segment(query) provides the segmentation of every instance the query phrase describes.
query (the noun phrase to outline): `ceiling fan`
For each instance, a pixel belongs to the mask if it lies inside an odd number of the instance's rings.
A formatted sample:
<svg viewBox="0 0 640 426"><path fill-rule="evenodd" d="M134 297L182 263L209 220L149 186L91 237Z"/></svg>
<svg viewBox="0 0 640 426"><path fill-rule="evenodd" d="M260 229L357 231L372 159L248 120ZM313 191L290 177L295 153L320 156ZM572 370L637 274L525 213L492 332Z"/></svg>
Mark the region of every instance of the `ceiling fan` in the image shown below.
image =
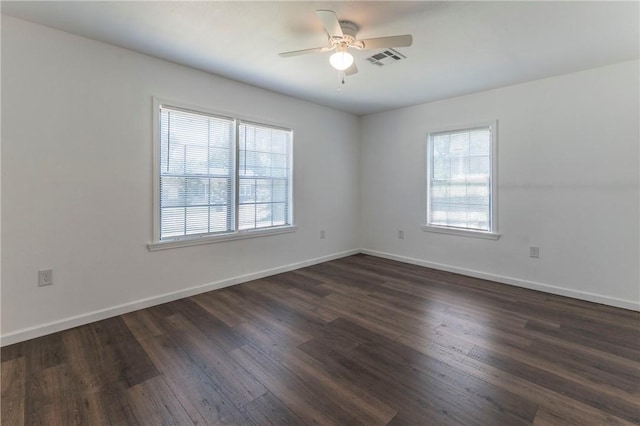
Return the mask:
<svg viewBox="0 0 640 426"><path fill-rule="evenodd" d="M280 53L279 56L284 57L289 57L312 53L319 53L331 51L335 51L330 58L330 64L338 70L345 72L345 75L351 75L359 72L352 56L347 50L351 48L360 50L389 48L394 47L407 47L412 45L413 39L411 34L358 40L356 37L359 29L357 25L349 21L339 21L334 11L326 10L317 10L316 14L322 23L328 35L329 46L300 50Z"/></svg>

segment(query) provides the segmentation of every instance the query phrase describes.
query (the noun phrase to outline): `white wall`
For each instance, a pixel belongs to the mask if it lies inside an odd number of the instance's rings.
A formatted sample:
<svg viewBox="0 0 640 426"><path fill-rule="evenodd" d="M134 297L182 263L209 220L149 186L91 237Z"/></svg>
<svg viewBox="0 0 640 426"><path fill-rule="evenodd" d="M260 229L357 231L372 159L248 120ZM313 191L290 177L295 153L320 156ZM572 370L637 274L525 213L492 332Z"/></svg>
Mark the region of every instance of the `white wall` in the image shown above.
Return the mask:
<svg viewBox="0 0 640 426"><path fill-rule="evenodd" d="M361 177L362 247L371 253L543 290L635 309L640 308L639 193L639 63L635 61L364 117L361 121ZM425 221L425 141L428 130L451 125L460 125L498 119L498 231L503 235L496 241L424 232L419 228ZM540 259L528 258L530 244L540 247ZM397 239L398 229L405 230L405 240Z"/></svg>
<svg viewBox="0 0 640 426"><path fill-rule="evenodd" d="M358 142L359 121L357 117L122 49L9 17L2 16L2 332L4 344L157 302L157 296L178 292L169 298L187 294L186 289L210 283L228 283L276 269L296 266L358 249ZM152 96L203 106L220 111L291 126L294 130L294 215L298 229L295 233L153 252L145 246L152 238ZM54 286L37 287L37 270L48 268L54 270ZM319 240L320 229L326 230L326 239Z"/></svg>
<svg viewBox="0 0 640 426"><path fill-rule="evenodd" d="M639 308L639 104L638 61L359 118L91 40L2 16L1 283L2 345L162 301L349 253L362 246L366 252L620 306ZM295 129L294 156L295 216L299 231L289 234L153 252L145 247L152 238L152 95L290 126ZM499 241L495 241L423 232L425 193L425 136L428 129L495 119L499 120ZM37 288L37 269L54 269L54 286ZM541 247L540 260L527 257L529 244ZM319 240L319 229L326 229L326 240ZM397 239L397 230L405 230L405 240Z"/></svg>

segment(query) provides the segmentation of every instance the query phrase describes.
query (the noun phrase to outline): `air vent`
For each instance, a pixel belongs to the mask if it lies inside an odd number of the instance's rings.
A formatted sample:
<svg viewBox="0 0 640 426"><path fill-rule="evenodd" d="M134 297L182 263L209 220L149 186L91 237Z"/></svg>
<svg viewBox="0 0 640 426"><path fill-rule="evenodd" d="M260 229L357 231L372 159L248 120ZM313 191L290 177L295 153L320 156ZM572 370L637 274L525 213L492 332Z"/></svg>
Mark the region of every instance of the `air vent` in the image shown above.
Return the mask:
<svg viewBox="0 0 640 426"><path fill-rule="evenodd" d="M407 57L399 52L391 48L388 48L365 59L373 65L380 66L389 65L397 62L401 60L407 59Z"/></svg>

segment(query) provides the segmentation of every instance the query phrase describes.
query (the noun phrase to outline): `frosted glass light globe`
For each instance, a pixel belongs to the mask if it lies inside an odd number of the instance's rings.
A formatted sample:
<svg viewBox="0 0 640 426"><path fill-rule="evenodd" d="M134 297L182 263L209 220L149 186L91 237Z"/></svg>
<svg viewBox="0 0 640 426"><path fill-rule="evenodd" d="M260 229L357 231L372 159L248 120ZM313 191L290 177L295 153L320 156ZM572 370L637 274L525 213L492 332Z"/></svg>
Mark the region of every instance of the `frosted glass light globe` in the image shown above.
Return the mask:
<svg viewBox="0 0 640 426"><path fill-rule="evenodd" d="M340 70L345 70L353 64L354 60L353 56L349 53L343 50L342 51L338 51L334 53L330 56L330 63L335 69Z"/></svg>

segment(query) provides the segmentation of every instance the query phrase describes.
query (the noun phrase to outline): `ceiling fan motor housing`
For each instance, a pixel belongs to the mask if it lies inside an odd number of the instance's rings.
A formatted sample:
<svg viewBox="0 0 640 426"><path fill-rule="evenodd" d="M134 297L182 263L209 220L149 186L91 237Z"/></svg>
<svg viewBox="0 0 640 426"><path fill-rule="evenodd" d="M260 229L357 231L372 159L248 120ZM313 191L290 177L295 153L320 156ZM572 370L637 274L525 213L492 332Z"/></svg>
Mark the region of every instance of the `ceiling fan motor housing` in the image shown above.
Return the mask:
<svg viewBox="0 0 640 426"><path fill-rule="evenodd" d="M352 22L348 21L340 21L339 23L341 28L344 35L343 39L346 37L351 37L349 38L355 39L356 36L358 32L358 26Z"/></svg>
<svg viewBox="0 0 640 426"><path fill-rule="evenodd" d="M357 25L351 22L347 21L341 21L339 22L343 35L342 37L338 36L330 36L329 39L332 46L337 46L342 45L348 47L354 42L358 31Z"/></svg>
<svg viewBox="0 0 640 426"><path fill-rule="evenodd" d="M362 49L364 46L362 42L356 41L356 37L359 29L355 23L348 21L339 21L339 23L343 33L343 38L338 37L330 38L332 45L336 46L340 45L346 48L351 47L358 49Z"/></svg>

